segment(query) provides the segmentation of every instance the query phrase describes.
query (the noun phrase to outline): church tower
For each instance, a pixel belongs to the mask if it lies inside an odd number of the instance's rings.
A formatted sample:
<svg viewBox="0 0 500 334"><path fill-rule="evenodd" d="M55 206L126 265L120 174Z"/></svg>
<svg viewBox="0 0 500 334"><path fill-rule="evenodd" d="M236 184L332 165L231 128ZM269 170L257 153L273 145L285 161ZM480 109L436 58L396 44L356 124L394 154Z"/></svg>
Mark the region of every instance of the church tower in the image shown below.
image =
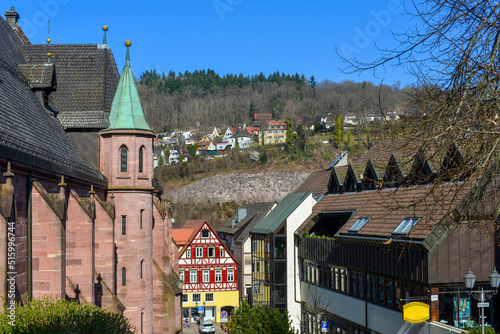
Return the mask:
<svg viewBox="0 0 500 334"><path fill-rule="evenodd" d="M153 240L152 236L153 224L153 142L154 134L147 122L142 108L130 65L129 49L131 42L127 40L126 60L111 108L108 128L100 132L100 143L99 162L101 171L108 179L108 196L114 200L115 208L114 236L116 245L115 264L115 293L126 309L123 313L137 329L139 333L153 333Z"/></svg>

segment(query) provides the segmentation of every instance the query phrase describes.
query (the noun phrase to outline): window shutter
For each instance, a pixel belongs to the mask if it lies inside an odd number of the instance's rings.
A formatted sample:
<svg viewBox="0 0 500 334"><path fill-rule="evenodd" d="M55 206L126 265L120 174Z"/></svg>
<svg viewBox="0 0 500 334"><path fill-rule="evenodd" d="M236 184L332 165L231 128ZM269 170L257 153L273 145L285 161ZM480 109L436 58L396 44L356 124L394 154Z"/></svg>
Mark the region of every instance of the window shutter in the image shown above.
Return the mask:
<svg viewBox="0 0 500 334"><path fill-rule="evenodd" d="M225 282L223 283L227 282L227 269L223 269L222 272L222 282Z"/></svg>
<svg viewBox="0 0 500 334"><path fill-rule="evenodd" d="M203 257L206 258L208 257L208 249L205 245L203 248Z"/></svg>
<svg viewBox="0 0 500 334"><path fill-rule="evenodd" d="M236 268L234 268L234 282L238 282L238 269Z"/></svg>
<svg viewBox="0 0 500 334"><path fill-rule="evenodd" d="M200 283L202 282L202 270L198 270L197 275L198 273L198 278L197 282Z"/></svg>
<svg viewBox="0 0 500 334"><path fill-rule="evenodd" d="M220 249L221 248L217 247L215 249L215 257L218 258L220 257Z"/></svg>
<svg viewBox="0 0 500 334"><path fill-rule="evenodd" d="M212 270L210 270L210 282L213 283L215 282L215 272L212 268Z"/></svg>
<svg viewBox="0 0 500 334"><path fill-rule="evenodd" d="M190 272L189 270L185 270L184 273L184 281L186 284L190 283Z"/></svg>
<svg viewBox="0 0 500 334"><path fill-rule="evenodd" d="M197 257L196 254L196 247L193 246L191 252L191 258L195 258Z"/></svg>

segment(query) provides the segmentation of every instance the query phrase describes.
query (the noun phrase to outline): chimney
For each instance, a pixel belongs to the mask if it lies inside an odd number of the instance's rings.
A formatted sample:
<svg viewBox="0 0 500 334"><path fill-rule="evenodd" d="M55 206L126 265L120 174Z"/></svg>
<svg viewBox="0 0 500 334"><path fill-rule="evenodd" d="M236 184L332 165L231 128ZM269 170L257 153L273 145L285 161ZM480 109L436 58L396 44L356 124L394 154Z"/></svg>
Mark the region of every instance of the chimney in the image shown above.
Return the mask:
<svg viewBox="0 0 500 334"><path fill-rule="evenodd" d="M14 7L11 7L10 11L5 12L6 21L14 30L15 28L19 18L19 14L14 10Z"/></svg>
<svg viewBox="0 0 500 334"><path fill-rule="evenodd" d="M238 215L237 220L238 218L238 223L242 221L247 215L247 209L245 208L239 208L238 211Z"/></svg>

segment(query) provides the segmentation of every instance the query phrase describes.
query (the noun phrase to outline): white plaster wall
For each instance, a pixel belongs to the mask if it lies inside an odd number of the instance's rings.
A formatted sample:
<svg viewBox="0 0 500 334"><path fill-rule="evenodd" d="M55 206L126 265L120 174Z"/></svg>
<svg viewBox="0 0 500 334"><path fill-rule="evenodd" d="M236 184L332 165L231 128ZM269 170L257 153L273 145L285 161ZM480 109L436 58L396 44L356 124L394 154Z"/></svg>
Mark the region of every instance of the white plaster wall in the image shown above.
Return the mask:
<svg viewBox="0 0 500 334"><path fill-rule="evenodd" d="M316 202L312 197L311 193L294 211L287 219L286 223L287 255L287 308L291 318L293 327L300 331L301 315L301 304L300 283L298 261L298 252L294 242L294 233L310 215L312 213L312 209Z"/></svg>

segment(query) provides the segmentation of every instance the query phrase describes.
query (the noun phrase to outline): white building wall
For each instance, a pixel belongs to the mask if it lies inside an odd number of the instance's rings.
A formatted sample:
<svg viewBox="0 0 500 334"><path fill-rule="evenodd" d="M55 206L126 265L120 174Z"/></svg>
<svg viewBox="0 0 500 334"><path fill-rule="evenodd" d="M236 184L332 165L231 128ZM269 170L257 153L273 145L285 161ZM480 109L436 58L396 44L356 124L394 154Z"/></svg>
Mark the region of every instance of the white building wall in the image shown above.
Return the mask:
<svg viewBox="0 0 500 334"><path fill-rule="evenodd" d="M310 215L313 207L317 202L312 197L311 193L294 211L287 219L286 224L286 235L287 243L286 247L287 253L287 307L292 323L296 330L300 331L301 326L301 302L300 283L298 259L298 250L295 245L294 236L295 231L299 228Z"/></svg>

